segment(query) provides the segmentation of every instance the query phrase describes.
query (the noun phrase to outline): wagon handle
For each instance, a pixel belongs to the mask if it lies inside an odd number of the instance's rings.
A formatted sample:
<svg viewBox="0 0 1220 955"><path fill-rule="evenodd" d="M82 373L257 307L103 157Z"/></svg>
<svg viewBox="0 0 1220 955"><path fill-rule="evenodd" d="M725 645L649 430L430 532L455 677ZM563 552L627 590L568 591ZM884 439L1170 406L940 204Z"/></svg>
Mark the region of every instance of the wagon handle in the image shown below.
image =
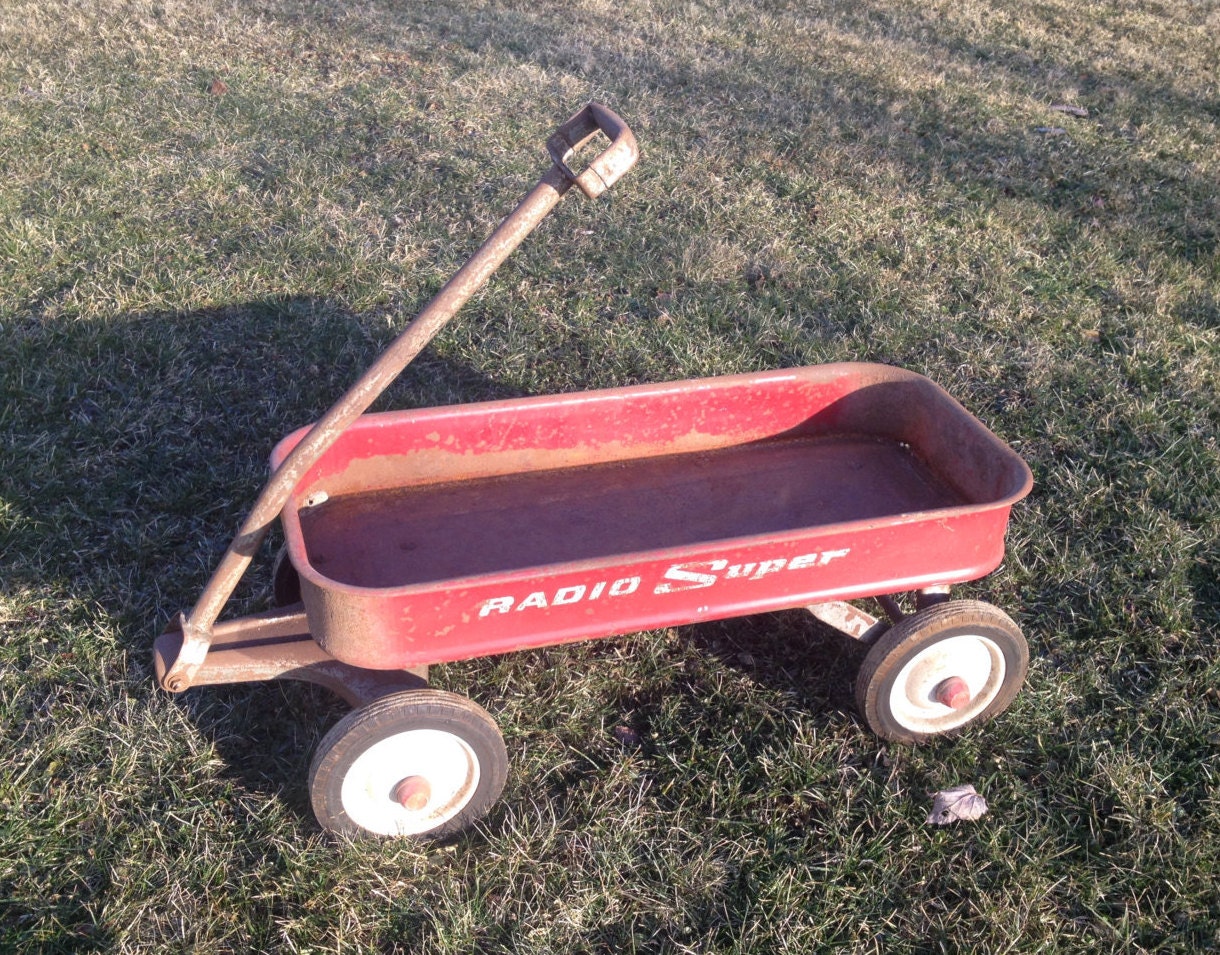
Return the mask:
<svg viewBox="0 0 1220 955"><path fill-rule="evenodd" d="M190 613L180 615L181 644L174 660L158 673L160 685L172 693L189 689L210 648L213 626L298 482L353 422L385 391L404 369L574 185L592 199L600 195L632 166L639 156L634 136L621 118L604 106L591 102L560 126L546 143L552 164L534 187L465 264L327 413L315 424L271 476ZM600 130L612 143L578 175L569 166L570 159Z"/></svg>
<svg viewBox="0 0 1220 955"><path fill-rule="evenodd" d="M638 158L638 152L633 134L621 118L601 104L592 101L561 126L547 141L547 149L553 163L589 198L597 198L627 172ZM599 131L611 140L611 145L590 163L581 174L574 173L569 166L569 159Z"/></svg>

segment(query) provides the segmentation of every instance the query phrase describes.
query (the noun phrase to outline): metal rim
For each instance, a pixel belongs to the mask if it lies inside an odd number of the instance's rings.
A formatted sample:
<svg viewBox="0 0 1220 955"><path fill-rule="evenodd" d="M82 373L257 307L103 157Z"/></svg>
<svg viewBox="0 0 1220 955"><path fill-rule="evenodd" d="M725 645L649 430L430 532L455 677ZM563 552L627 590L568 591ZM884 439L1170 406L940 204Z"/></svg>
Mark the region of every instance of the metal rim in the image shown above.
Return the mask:
<svg viewBox="0 0 1220 955"><path fill-rule="evenodd" d="M985 711L997 697L1004 683L1006 664L1003 651L994 640L979 634L961 634L938 641L916 653L901 669L892 683L888 696L889 710L895 722L909 732L921 734L943 733L965 725ZM964 681L969 691L969 703L955 709L938 699L938 686L955 677Z"/></svg>
<svg viewBox="0 0 1220 955"><path fill-rule="evenodd" d="M394 734L376 742L357 757L344 775L340 795L343 810L354 824L373 833L390 836L419 835L436 829L456 817L470 802L477 790L481 774L479 759L469 744L458 735L435 729L415 729ZM427 801L419 809L409 809L396 800L395 793L401 782L418 777L427 781Z"/></svg>

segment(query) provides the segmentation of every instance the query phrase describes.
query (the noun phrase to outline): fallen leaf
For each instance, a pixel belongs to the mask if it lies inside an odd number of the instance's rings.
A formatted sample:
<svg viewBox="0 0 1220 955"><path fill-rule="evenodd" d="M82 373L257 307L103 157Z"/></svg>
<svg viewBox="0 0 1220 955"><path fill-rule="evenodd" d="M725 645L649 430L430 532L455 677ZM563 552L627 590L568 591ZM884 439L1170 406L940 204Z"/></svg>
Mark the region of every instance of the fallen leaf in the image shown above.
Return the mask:
<svg viewBox="0 0 1220 955"><path fill-rule="evenodd" d="M1087 109L1073 105L1057 104L1049 107L1051 110L1082 118L1087 118L1089 114Z"/></svg>
<svg viewBox="0 0 1220 955"><path fill-rule="evenodd" d="M211 96L221 96L225 94L230 90L228 86L221 78L214 78L211 83L208 91Z"/></svg>
<svg viewBox="0 0 1220 955"><path fill-rule="evenodd" d="M948 825L957 821L975 821L988 811L985 799L969 783L936 793L934 797L932 812L928 815L926 823L936 825Z"/></svg>

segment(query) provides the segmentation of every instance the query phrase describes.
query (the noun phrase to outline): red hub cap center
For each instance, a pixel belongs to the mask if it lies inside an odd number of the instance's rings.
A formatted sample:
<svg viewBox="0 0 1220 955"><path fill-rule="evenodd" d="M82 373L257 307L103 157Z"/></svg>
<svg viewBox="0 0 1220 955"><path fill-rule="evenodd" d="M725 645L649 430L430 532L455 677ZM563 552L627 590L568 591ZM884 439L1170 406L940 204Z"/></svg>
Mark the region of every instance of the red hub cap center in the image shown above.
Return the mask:
<svg viewBox="0 0 1220 955"><path fill-rule="evenodd" d="M403 779L395 787L393 793L393 799L409 811L421 811L427 804L431 795L430 785L425 777L419 776L411 776Z"/></svg>
<svg viewBox="0 0 1220 955"><path fill-rule="evenodd" d="M971 694L968 686L962 678L953 676L942 681L936 688L934 692L935 699L939 702L953 710L960 710L971 702Z"/></svg>

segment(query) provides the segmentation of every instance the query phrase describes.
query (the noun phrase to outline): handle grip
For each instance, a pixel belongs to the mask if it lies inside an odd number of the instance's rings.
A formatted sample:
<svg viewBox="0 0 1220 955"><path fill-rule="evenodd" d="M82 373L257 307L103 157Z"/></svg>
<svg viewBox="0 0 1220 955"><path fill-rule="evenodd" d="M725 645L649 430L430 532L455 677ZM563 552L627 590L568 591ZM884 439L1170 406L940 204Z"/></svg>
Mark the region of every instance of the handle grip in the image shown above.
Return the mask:
<svg viewBox="0 0 1220 955"><path fill-rule="evenodd" d="M558 128L547 141L548 152L556 167L589 198L596 198L616 182L634 165L639 155L635 137L624 121L610 109L596 102L590 102ZM574 173L568 164L571 159L599 131L611 141L611 145L590 162L582 173Z"/></svg>

